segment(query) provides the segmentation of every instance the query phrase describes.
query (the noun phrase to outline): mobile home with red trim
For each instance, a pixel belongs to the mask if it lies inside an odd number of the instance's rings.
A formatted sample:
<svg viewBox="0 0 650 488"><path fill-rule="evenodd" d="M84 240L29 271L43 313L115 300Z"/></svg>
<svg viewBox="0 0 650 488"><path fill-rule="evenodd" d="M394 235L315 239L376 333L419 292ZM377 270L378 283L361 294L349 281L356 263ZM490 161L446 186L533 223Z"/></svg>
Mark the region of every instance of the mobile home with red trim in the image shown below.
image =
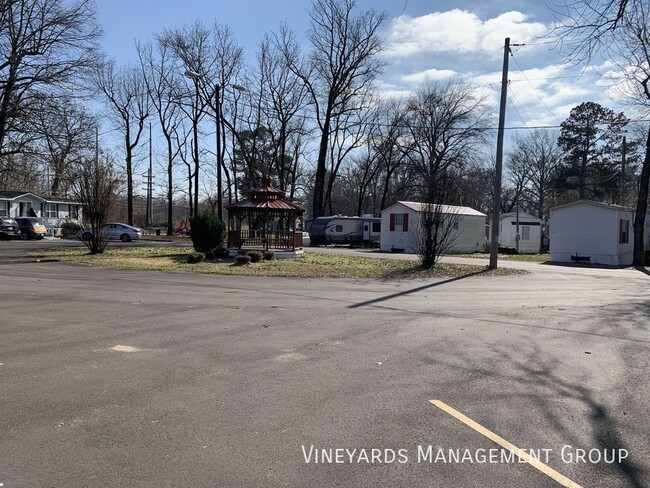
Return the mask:
<svg viewBox="0 0 650 488"><path fill-rule="evenodd" d="M417 253L420 230L420 218L423 208L426 204L419 202L399 201L381 211L381 251L394 252ZM486 214L480 212L469 207L442 205L441 212L454 219L449 253L470 253L484 251L486 243Z"/></svg>

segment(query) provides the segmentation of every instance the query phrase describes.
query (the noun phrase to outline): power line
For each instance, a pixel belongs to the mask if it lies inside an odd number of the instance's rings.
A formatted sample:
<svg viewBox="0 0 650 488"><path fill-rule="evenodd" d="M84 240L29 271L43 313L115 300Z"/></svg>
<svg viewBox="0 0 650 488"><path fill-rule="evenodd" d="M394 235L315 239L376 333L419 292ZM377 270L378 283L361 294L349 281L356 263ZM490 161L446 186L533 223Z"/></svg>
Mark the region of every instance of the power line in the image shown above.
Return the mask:
<svg viewBox="0 0 650 488"><path fill-rule="evenodd" d="M559 124L560 122L555 115L540 96L537 90L526 76L525 72L522 69L513 53L512 52L512 57L519 70L526 81L542 104Z"/></svg>

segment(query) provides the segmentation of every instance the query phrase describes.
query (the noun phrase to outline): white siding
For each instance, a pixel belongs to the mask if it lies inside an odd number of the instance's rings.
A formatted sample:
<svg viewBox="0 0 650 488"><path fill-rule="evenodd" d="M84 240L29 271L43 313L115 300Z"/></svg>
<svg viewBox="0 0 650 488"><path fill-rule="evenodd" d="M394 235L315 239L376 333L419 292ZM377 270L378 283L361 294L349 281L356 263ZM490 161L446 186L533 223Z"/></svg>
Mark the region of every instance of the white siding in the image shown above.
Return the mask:
<svg viewBox="0 0 650 488"><path fill-rule="evenodd" d="M417 253L417 230L419 226L419 213L402 205L398 204L387 209L381 213L381 251L390 252L395 249L400 249L407 253ZM390 213L399 214L408 214L408 231L404 232L401 227L393 231L390 231Z"/></svg>
<svg viewBox="0 0 650 488"><path fill-rule="evenodd" d="M520 230L519 253L539 253L541 244L541 219L532 215L523 212L519 214ZM499 242L500 246L516 249L517 245L516 240L516 223L517 219L516 215L508 215L500 217ZM523 239L524 235L523 227L526 222L533 222L537 224L528 226L529 237L528 241Z"/></svg>
<svg viewBox="0 0 650 488"><path fill-rule="evenodd" d="M417 245L420 213L401 204L396 204L381 212L381 250L387 252L399 249L407 253L418 253ZM453 243L447 253L471 253L483 250L485 241L485 215L457 215L459 223L458 229L452 232ZM394 231L390 231L390 214L401 214L409 214L408 221L408 231L404 232L398 225Z"/></svg>
<svg viewBox="0 0 650 488"><path fill-rule="evenodd" d="M550 236L550 243L551 261L564 262L572 262L571 255L589 256L591 263L611 265L628 265L632 263L633 234L631 229L634 218L631 212L622 211L616 207L608 208L603 206L586 203L578 203L573 205L551 209ZM627 244L619 244L619 219L625 219L630 221L629 239Z"/></svg>

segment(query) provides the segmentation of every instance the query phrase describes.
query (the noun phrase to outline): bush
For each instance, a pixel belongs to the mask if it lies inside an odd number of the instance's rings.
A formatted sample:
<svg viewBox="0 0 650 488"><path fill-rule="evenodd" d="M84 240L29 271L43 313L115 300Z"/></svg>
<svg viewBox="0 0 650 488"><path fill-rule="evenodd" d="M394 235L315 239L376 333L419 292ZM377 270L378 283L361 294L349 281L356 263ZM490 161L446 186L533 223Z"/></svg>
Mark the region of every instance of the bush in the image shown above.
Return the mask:
<svg viewBox="0 0 650 488"><path fill-rule="evenodd" d="M205 255L205 259L209 261L211 261L217 259L217 258L214 251L208 251L204 253Z"/></svg>
<svg viewBox="0 0 650 488"><path fill-rule="evenodd" d="M213 252L215 256L215 258L224 259L229 258L229 252L227 248L222 246L219 246L213 250Z"/></svg>
<svg viewBox="0 0 650 488"><path fill-rule="evenodd" d="M223 246L225 235L225 225L215 215L208 213L199 213L190 219L191 233L191 237L193 244L195 250L203 253L214 250L215 248Z"/></svg>
<svg viewBox="0 0 650 488"><path fill-rule="evenodd" d="M251 256L247 254L245 255L237 255L235 258L235 265L245 265L250 263L251 261Z"/></svg>
<svg viewBox="0 0 650 488"><path fill-rule="evenodd" d="M193 252L187 256L187 263L192 264L200 263L206 259L206 255L204 253L198 252Z"/></svg>
<svg viewBox="0 0 650 488"><path fill-rule="evenodd" d="M61 225L61 229L62 237L65 238L71 237L76 235L77 233L81 228L78 224L74 223L75 222L66 221Z"/></svg>
<svg viewBox="0 0 650 488"><path fill-rule="evenodd" d="M246 253L250 258L250 260L253 264L262 260L264 256L262 252L258 251L250 251Z"/></svg>
<svg viewBox="0 0 650 488"><path fill-rule="evenodd" d="M263 255L263 259L268 261L276 259L275 258L275 253L272 251L265 251Z"/></svg>

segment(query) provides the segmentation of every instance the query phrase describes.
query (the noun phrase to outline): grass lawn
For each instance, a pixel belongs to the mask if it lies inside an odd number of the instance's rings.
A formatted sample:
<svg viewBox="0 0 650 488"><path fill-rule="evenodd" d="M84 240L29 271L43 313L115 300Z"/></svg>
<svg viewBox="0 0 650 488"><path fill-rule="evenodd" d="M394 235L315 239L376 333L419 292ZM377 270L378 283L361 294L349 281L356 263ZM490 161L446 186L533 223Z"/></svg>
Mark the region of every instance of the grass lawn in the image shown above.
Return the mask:
<svg viewBox="0 0 650 488"><path fill-rule="evenodd" d="M543 253L541 254L499 254L498 256L499 260L510 261L531 262L542 263L550 260L550 253ZM464 254L449 254L448 257L455 257L489 259L490 257L490 253L482 253Z"/></svg>
<svg viewBox="0 0 650 488"><path fill-rule="evenodd" d="M125 269L188 272L225 275L268 276L279 277L377 279L449 278L477 274L489 276L502 275L527 274L523 271L505 268L494 270L487 270L484 266L474 265L438 264L434 269L422 270L416 262L399 260L358 257L318 255L310 253L299 259L266 261L240 266L234 265L232 260L213 261L187 265L186 260L192 249L160 247L108 248L104 254L92 256L85 248L63 248L30 253L37 257L94 266Z"/></svg>

